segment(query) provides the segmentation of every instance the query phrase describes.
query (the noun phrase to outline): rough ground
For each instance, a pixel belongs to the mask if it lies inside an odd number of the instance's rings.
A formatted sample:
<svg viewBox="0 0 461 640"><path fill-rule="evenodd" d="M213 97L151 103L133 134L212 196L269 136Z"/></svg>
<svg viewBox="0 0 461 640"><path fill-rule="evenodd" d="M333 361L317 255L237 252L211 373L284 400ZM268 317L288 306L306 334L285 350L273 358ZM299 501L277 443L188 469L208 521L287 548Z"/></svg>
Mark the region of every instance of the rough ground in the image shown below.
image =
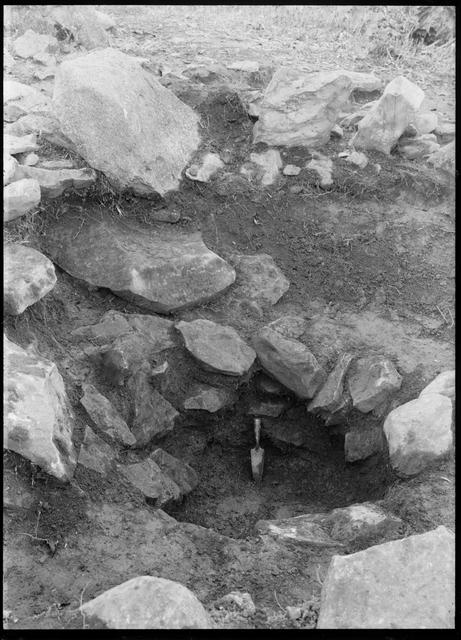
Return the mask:
<svg viewBox="0 0 461 640"><path fill-rule="evenodd" d="M85 496L74 486L62 486L14 454L3 455L8 482L30 497L28 508L5 512L5 603L10 628L86 628L77 605L136 575L150 574L177 580L192 589L222 627L296 628L283 609L311 601L314 613L299 626L313 628L322 580L332 554L343 551L299 547L287 548L255 538L253 526L258 519L289 516L384 497L388 507L405 520L403 535L425 531L441 524L454 528L454 463L450 460L403 484L392 477L385 461L373 458L355 465L344 464L341 436L329 439L322 425L312 422L312 447L301 451L264 442L267 455L265 481L260 491L250 482L248 418L243 411L246 399L242 394L237 412L199 419L165 441L165 449L191 462L201 477L198 489L170 513L180 524L165 516L151 525L151 509L134 490L114 476L103 480L79 467L75 479ZM439 371L454 367L454 195L428 179L423 167L369 154L382 168L380 175L343 168L338 171L332 191L320 190L313 175L284 179L275 190L240 189L239 182L199 184L184 180L181 189L163 204L122 198L98 191L83 202L72 196L47 206L32 223L21 221L8 225L12 236L40 249L48 215L58 215L61 207L106 207L150 225L149 212L160 206L180 210L182 227L201 230L207 245L225 259L233 252L270 254L290 281L290 290L275 307L258 309L237 307L231 291L211 304L175 315L174 320L203 317L234 326L245 339L266 322L289 312L308 318L306 341L324 364L331 363L339 347L359 352L373 349L391 357L405 376L397 403L412 399ZM320 29L307 39L291 40L243 18L242 36L236 37L235 22L220 21L212 10L208 17L144 7L105 6L121 25L111 44L176 70L184 70L188 64L226 63L240 59L256 59L265 67L308 60L312 70L345 66L340 41L332 43ZM91 291L57 268L58 284L48 296L21 315L4 322L7 336L24 347L33 341L40 353L57 363L77 415L76 445L81 443L86 417L79 404L80 384L87 374L69 335L74 328L95 322L109 309L140 311L104 290ZM214 87L209 97L197 104L197 93L186 90L179 97L197 108L202 116L204 148L229 151L228 171L235 170L250 152L252 125L232 91ZM416 63L404 71L426 91L428 102L449 118L454 116L454 84L450 76L428 75ZM212 602L233 590L249 591L262 615L252 620L215 610ZM396 62L380 64L359 52L348 68L374 72L386 82L399 73ZM301 149L289 149L283 160L303 163L311 156ZM100 390L116 403L116 391L100 379ZM329 143L325 152L338 153L347 141ZM301 410L295 407L286 420L299 421ZM265 74L253 79L255 86L264 86ZM203 453L192 443L205 438ZM302 186L300 194L289 192L292 185ZM190 522L213 531L194 528L182 522ZM50 157L56 157L57 150L49 146Z"/></svg>

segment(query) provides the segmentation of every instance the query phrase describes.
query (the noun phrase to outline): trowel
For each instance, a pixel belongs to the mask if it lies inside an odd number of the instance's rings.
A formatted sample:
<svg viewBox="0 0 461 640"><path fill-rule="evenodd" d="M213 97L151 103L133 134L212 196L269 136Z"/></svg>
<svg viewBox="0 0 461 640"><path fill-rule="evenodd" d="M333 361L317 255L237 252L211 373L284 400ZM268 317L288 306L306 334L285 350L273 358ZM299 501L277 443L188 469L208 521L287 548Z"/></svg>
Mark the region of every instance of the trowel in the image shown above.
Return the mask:
<svg viewBox="0 0 461 640"><path fill-rule="evenodd" d="M261 483L263 474L264 464L264 449L260 447L260 442L261 420L258 418L254 418L254 430L255 434L256 446L250 450L251 456L251 464L253 480L257 483Z"/></svg>

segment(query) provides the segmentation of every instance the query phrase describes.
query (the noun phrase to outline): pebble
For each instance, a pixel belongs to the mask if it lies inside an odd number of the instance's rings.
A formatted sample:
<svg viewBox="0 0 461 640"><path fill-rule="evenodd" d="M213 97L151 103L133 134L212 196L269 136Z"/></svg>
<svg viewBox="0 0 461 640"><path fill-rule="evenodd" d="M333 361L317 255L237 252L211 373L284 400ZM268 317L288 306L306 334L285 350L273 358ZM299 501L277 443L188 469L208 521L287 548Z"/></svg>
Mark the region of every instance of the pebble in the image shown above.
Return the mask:
<svg viewBox="0 0 461 640"><path fill-rule="evenodd" d="M289 191L294 194L298 194L302 192L303 189L302 185L292 185L291 187L290 185Z"/></svg>
<svg viewBox="0 0 461 640"><path fill-rule="evenodd" d="M287 176L297 176L301 172L301 168L295 165L289 164L285 166L283 170L283 174Z"/></svg>

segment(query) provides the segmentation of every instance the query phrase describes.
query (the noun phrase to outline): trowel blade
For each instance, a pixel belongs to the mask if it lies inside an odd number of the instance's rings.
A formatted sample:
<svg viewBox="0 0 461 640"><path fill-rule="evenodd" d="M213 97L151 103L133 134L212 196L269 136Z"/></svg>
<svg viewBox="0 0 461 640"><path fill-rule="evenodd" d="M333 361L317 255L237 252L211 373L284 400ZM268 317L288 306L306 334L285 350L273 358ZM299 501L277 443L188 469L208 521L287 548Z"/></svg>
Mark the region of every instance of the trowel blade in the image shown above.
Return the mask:
<svg viewBox="0 0 461 640"><path fill-rule="evenodd" d="M251 459L252 475L255 482L261 482L263 474L264 464L264 450L260 447L251 449Z"/></svg>

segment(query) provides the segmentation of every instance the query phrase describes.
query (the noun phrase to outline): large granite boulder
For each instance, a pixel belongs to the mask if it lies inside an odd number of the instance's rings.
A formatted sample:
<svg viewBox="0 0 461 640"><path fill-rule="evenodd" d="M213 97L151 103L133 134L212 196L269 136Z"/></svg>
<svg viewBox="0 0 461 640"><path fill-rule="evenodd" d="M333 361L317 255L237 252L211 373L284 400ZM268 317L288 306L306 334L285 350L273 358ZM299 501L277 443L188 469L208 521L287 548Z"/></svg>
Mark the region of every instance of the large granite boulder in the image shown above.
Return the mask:
<svg viewBox="0 0 461 640"><path fill-rule="evenodd" d="M141 228L132 221L115 220L104 214L89 215L84 219L77 215L70 213L61 216L56 220L49 220L45 241L48 253L57 264L74 277L85 280L92 285L111 289L116 294L150 311L168 313L206 302L228 288L235 281L235 270L221 258L206 247L199 233L183 234L165 229L159 230Z"/></svg>
<svg viewBox="0 0 461 640"><path fill-rule="evenodd" d="M51 261L38 251L30 247L18 244L6 244L4 248L4 311L11 315L19 315L28 307L42 298L53 289L57 281L55 270Z"/></svg>
<svg viewBox="0 0 461 640"><path fill-rule="evenodd" d="M103 624L105 628L116 629L211 629L211 622L203 606L191 591L182 585L167 579L150 576L139 576L104 592L96 598L84 604L80 609L91 627L93 623Z"/></svg>
<svg viewBox="0 0 461 640"><path fill-rule="evenodd" d="M317 629L441 629L454 628L455 580L455 534L441 525L435 530L374 546L354 554L344 556L334 555L322 588L320 612L317 625Z"/></svg>
<svg viewBox="0 0 461 640"><path fill-rule="evenodd" d="M312 399L325 380L325 373L314 356L306 346L297 340L289 339L268 327L264 327L253 339L252 343L263 369L283 385L295 393L299 397L305 399Z"/></svg>
<svg viewBox="0 0 461 640"><path fill-rule="evenodd" d="M205 319L198 319L191 322L181 321L175 325L184 338L186 348L206 369L222 374L234 376L240 376L246 373L252 365L256 356L254 351L238 334L232 327L220 325Z"/></svg>
<svg viewBox="0 0 461 640"><path fill-rule="evenodd" d="M5 380L4 395L4 447L21 455L40 467L45 471L61 480L70 480L74 472L76 464L76 455L72 439L74 416L64 386L63 380L55 364L48 360L18 346L4 337Z"/></svg>
<svg viewBox="0 0 461 640"><path fill-rule="evenodd" d="M94 168L102 171L113 185L119 190L130 190L139 195L148 195L156 192L162 195L178 187L182 171L199 145L198 116L169 90L165 88L150 74L141 67L140 61L115 49L103 49L63 62L57 70L53 98L53 104L63 132L75 145L78 153Z"/></svg>
<svg viewBox="0 0 461 640"><path fill-rule="evenodd" d="M398 407L389 413L384 423L384 433L388 442L390 463L397 475L404 477L416 475L432 462L447 455L452 449L453 444L452 425L452 402L447 396L436 393L428 393Z"/></svg>
<svg viewBox="0 0 461 640"><path fill-rule="evenodd" d="M358 131L351 142L357 148L376 150L386 154L390 152L406 129L414 120L424 98L424 92L416 85L402 76L398 76L386 86L382 96L376 104L358 124Z"/></svg>

